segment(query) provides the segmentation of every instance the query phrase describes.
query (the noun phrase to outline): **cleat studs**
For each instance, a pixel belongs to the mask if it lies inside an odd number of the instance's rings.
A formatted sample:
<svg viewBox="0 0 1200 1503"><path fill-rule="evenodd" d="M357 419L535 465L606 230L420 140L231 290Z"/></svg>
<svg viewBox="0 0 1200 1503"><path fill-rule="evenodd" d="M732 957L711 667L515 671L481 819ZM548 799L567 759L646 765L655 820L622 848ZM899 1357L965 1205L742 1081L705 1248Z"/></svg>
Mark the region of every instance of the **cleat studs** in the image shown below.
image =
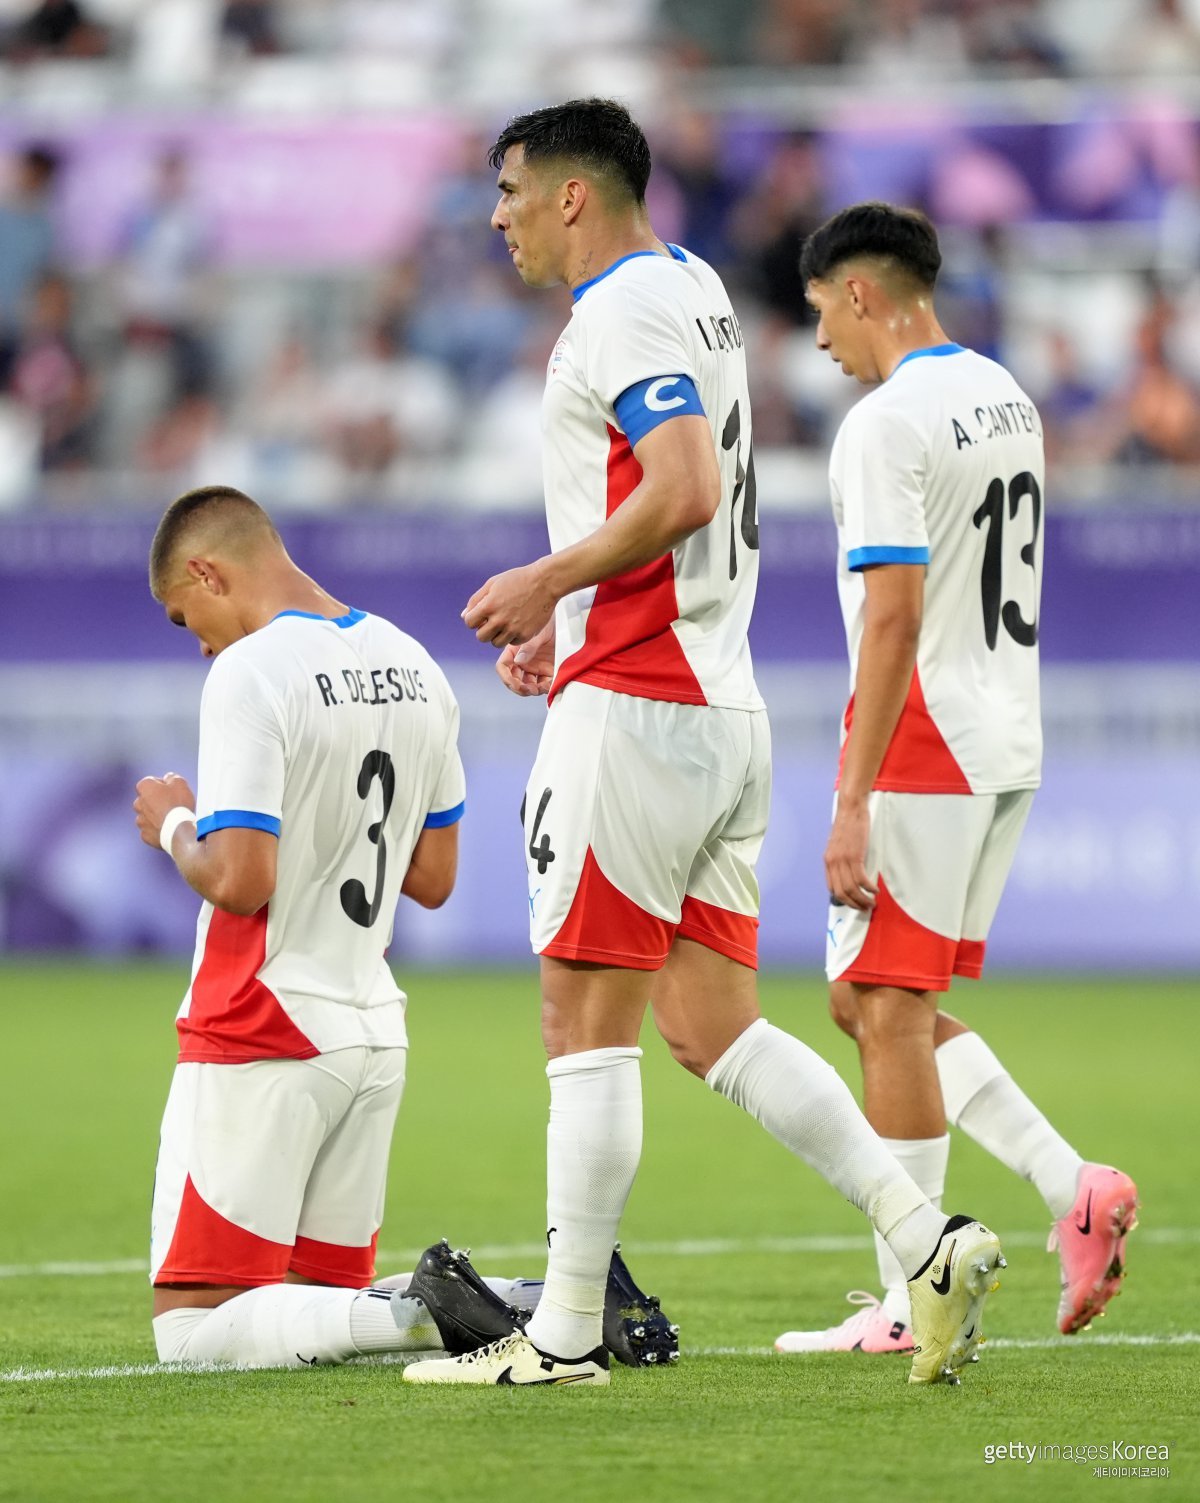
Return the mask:
<svg viewBox="0 0 1200 1503"><path fill-rule="evenodd" d="M676 1324L669 1325L669 1334L674 1337L678 1337L681 1328Z"/></svg>
<svg viewBox="0 0 1200 1503"><path fill-rule="evenodd" d="M1008 1267L1006 1258L1002 1255L1000 1255L997 1260L996 1267L997 1267L1002 1269Z"/></svg>

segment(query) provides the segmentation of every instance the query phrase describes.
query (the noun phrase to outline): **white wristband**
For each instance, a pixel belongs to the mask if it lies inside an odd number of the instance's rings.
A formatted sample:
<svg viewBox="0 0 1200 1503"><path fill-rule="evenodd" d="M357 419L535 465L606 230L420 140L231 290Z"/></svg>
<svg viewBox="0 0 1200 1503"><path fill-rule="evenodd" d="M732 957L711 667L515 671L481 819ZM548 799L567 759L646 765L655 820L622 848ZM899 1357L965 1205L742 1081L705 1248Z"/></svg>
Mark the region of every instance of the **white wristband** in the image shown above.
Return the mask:
<svg viewBox="0 0 1200 1503"><path fill-rule="evenodd" d="M196 823L196 815L193 810L178 806L171 809L164 818L160 831L160 843L163 849L168 855L172 855L172 844L174 836L181 824L188 823Z"/></svg>

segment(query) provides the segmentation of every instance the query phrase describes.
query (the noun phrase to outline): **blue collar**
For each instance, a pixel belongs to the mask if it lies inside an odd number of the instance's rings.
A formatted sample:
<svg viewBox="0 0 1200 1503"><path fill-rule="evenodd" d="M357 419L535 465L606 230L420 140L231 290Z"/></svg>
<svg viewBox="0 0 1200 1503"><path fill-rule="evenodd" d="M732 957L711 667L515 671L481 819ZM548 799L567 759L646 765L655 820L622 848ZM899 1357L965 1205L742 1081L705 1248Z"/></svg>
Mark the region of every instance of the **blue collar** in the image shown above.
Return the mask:
<svg viewBox="0 0 1200 1503"><path fill-rule="evenodd" d="M905 355L892 372L893 376L901 366L914 359L925 357L942 357L964 352L964 347L956 343L951 342L912 351Z"/></svg>
<svg viewBox="0 0 1200 1503"><path fill-rule="evenodd" d="M337 618L329 618L319 614L291 609L279 612L271 621L287 617L297 617L305 619L320 621L326 621L342 629L352 626L365 619L366 612L352 608L347 613Z"/></svg>
<svg viewBox="0 0 1200 1503"><path fill-rule="evenodd" d="M578 301L586 291L610 275L623 264L635 258L647 256L659 256L658 252L651 250L644 250L630 253L619 258L598 275L581 284L572 290L573 301ZM672 259L682 262L686 262L686 256L680 247L669 243L667 247Z"/></svg>

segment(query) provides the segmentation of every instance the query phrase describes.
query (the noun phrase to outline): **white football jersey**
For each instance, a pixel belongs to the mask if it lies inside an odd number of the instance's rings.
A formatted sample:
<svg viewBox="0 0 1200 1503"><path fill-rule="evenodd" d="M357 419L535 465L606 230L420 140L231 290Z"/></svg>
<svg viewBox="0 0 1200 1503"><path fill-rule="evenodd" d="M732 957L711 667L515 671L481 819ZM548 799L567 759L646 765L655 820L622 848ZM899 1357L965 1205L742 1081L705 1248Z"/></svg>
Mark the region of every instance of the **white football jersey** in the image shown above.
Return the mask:
<svg viewBox="0 0 1200 1503"><path fill-rule="evenodd" d="M405 1046L404 999L385 960L400 888L422 829L452 824L464 813L464 776L457 748L458 706L441 670L421 644L384 619L355 610L335 619L286 610L266 626L226 648L212 664L202 695L196 829L201 838L226 827L266 830L279 838L276 888L269 902L252 917L234 915L205 902L199 918L192 981L177 1020L183 1061L236 1063L263 1058L305 1058L349 1046Z"/></svg>
<svg viewBox="0 0 1200 1503"><path fill-rule="evenodd" d="M715 519L658 560L563 599L556 609L556 674L550 698L573 680L645 698L745 709L760 708L747 639L758 574L758 529L746 366L741 332L722 282L709 265L675 246L668 255L635 251L575 290L572 317L550 357L543 408L544 481L551 548L558 551L594 533L635 489L643 474L634 452L641 437L660 422L688 412L706 415L720 462L723 495Z"/></svg>
<svg viewBox="0 0 1200 1503"><path fill-rule="evenodd" d="M902 562L926 565L924 613L912 686L874 787L901 792L992 793L1038 786L1041 773L1038 628L1043 546L1044 461L1041 423L1034 405L1004 368L974 352L949 344L914 352L848 413L835 440L829 472L839 540L839 589L854 682L864 621L865 587L861 571L871 564ZM853 695L845 717L848 730L853 714Z"/></svg>

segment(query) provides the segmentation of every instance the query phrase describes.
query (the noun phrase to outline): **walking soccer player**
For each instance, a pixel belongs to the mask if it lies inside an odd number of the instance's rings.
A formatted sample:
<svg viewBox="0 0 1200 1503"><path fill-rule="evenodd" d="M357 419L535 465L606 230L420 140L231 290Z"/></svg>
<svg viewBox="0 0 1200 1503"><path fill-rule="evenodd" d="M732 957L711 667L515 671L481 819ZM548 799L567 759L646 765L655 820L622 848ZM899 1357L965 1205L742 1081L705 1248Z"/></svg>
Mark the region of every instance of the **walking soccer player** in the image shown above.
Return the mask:
<svg viewBox="0 0 1200 1503"><path fill-rule="evenodd" d="M1033 404L1003 367L949 341L934 312L933 291L941 259L935 231L923 214L868 202L845 209L816 231L804 246L800 271L819 319L816 342L851 376L874 387L846 417L833 447L829 475L839 539L839 591L849 647L853 693L846 713L836 810L824 861L832 902L827 926L832 1016L860 1047L867 1118L932 1201L940 1202L949 1150L946 1122L956 1125L1039 1190L1050 1212L1063 1275L1058 1328L1069 1335L1103 1312L1124 1276L1125 1236L1136 1223L1137 1191L1128 1174L1082 1159L1017 1086L980 1036L937 1006L953 975L980 977L987 938L1041 774L1038 625L1042 563L1044 466L1041 424ZM855 1292L862 1309L828 1330L784 1333L775 1344L783 1351L903 1352L914 1348L914 1321L904 1272L885 1243L876 1239L883 1300Z"/></svg>
<svg viewBox="0 0 1200 1503"><path fill-rule="evenodd" d="M513 119L492 148L500 195L493 221L527 285L571 288L573 313L549 360L542 422L550 555L487 580L463 611L466 625L502 651L497 670L514 693L550 695L545 730L527 789L524 816L532 947L540 955L544 1042L549 1056L548 1265L544 1294L526 1329L459 1359L426 1361L405 1371L408 1382L595 1385L610 1381L600 1337L605 1270L639 1160L642 1130L638 1035L648 1000L676 1059L753 1116L865 1212L911 1278L919 1341L911 1381L951 1380L979 1343L981 1304L1002 1261L996 1236L967 1217L943 1218L881 1144L836 1073L804 1045L761 1018L756 998L757 858L765 829L770 783L769 731L746 643L757 578L758 532L745 355L738 321L718 276L700 259L655 237L644 207L651 160L643 133L622 106L608 100L576 100Z"/></svg>

